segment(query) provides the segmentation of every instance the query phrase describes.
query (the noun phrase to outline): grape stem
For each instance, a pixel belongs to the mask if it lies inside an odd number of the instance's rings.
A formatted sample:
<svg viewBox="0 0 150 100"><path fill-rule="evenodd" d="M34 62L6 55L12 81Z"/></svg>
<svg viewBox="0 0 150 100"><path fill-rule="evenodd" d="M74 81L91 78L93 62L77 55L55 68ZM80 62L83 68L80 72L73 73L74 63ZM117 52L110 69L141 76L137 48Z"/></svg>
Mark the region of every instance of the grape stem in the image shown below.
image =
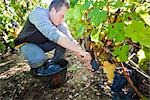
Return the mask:
<svg viewBox="0 0 150 100"><path fill-rule="evenodd" d="M135 67L131 67L140 73L141 75L145 76L147 78L150 79L150 77L148 75L144 74L144 72L142 71L142 69L135 63L132 61L130 56L128 60L129 60L129 61L132 65L135 66ZM135 68L136 67L136 68Z"/></svg>
<svg viewBox="0 0 150 100"><path fill-rule="evenodd" d="M134 85L132 81L128 75L127 74L125 70L125 68L122 62L121 61L121 66L123 70L123 75L124 73L125 77L127 80L129 84L134 90L141 99L143 97L138 90Z"/></svg>

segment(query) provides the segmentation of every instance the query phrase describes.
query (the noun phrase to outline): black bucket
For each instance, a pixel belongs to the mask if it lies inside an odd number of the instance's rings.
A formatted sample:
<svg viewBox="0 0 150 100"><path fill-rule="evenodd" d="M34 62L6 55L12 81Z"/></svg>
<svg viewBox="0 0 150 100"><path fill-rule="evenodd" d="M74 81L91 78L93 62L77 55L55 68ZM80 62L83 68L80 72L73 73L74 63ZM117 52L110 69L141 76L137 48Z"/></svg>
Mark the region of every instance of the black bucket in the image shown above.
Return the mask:
<svg viewBox="0 0 150 100"><path fill-rule="evenodd" d="M45 86L51 88L52 89L61 87L66 81L66 76L68 64L68 61L63 59L62 59L57 62L55 62L55 64L60 65L62 68L60 70L53 73L47 76L44 76L38 75L32 71L31 71L33 75L37 78L38 78L43 82Z"/></svg>

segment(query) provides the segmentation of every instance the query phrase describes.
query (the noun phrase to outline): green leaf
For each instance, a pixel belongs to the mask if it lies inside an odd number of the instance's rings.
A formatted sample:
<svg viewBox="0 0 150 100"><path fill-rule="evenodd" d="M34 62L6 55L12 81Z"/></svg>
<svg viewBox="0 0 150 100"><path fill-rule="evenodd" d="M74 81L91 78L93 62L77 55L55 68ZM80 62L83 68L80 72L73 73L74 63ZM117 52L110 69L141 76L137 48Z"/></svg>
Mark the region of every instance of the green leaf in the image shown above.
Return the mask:
<svg viewBox="0 0 150 100"><path fill-rule="evenodd" d="M117 59L121 62L124 62L128 60L128 58L129 46L127 45L123 46L117 47L114 49L113 55L117 57L119 58Z"/></svg>
<svg viewBox="0 0 150 100"><path fill-rule="evenodd" d="M126 26L122 23L116 23L112 24L109 24L108 27L108 38L113 40L115 43L123 41L125 39L124 30L124 26Z"/></svg>
<svg viewBox="0 0 150 100"><path fill-rule="evenodd" d="M150 47L150 43L149 39L150 35L150 27L145 27L144 23L141 21L132 21L131 24L129 24L126 28L125 34L126 36L131 38L134 42L138 42L143 45L147 47Z"/></svg>
<svg viewBox="0 0 150 100"><path fill-rule="evenodd" d="M14 32L14 29L13 28L9 28L9 32Z"/></svg>
<svg viewBox="0 0 150 100"><path fill-rule="evenodd" d="M65 19L64 17L65 20L72 19L74 18L74 13L73 15L74 9L72 8L70 8L65 15ZM71 13L72 13L72 14L71 15Z"/></svg>
<svg viewBox="0 0 150 100"><path fill-rule="evenodd" d="M78 0L70 0L70 4L72 8L73 7L77 4Z"/></svg>
<svg viewBox="0 0 150 100"><path fill-rule="evenodd" d="M107 12L105 11L101 11L97 8L92 9L89 13L88 16L88 18L92 19L91 20L91 23L95 25L95 26L99 26L101 22L102 23L105 19L106 21L107 16Z"/></svg>
<svg viewBox="0 0 150 100"><path fill-rule="evenodd" d="M0 53L4 53L4 52L6 48L7 47L0 42Z"/></svg>
<svg viewBox="0 0 150 100"><path fill-rule="evenodd" d="M150 53L150 48L143 47L138 53L138 56L140 59L139 58L140 62L140 66L144 71L145 69L145 71L149 69ZM142 54L143 53L145 54ZM141 59L142 58L144 59Z"/></svg>
<svg viewBox="0 0 150 100"><path fill-rule="evenodd" d="M15 39L11 39L10 43L9 41L9 46L10 46L14 48L15 47L14 40Z"/></svg>
<svg viewBox="0 0 150 100"><path fill-rule="evenodd" d="M76 35L75 33L75 38L78 38L82 37L85 31L85 26L81 24L79 24L77 30Z"/></svg>
<svg viewBox="0 0 150 100"><path fill-rule="evenodd" d="M88 9L92 3L92 1L86 1L88 2L84 2L86 3L81 6L81 10L83 11Z"/></svg>
<svg viewBox="0 0 150 100"><path fill-rule="evenodd" d="M143 47L145 48L143 48L146 58L146 59L150 60L150 48Z"/></svg>
<svg viewBox="0 0 150 100"><path fill-rule="evenodd" d="M140 44L141 44L149 48L150 48L150 38L149 40L150 34L150 27L146 27L144 31L141 33L140 33L138 38L136 39L138 40L134 40L140 42Z"/></svg>
<svg viewBox="0 0 150 100"><path fill-rule="evenodd" d="M99 31L97 29L93 29L90 36L92 41L95 42L99 42L100 40L100 34L96 31Z"/></svg>
<svg viewBox="0 0 150 100"><path fill-rule="evenodd" d="M111 0L110 5L114 8L119 8L124 6L125 5L124 2L123 2L120 0Z"/></svg>
<svg viewBox="0 0 150 100"><path fill-rule="evenodd" d="M70 8L67 12L65 16L65 20L69 19L73 20L71 19L76 20L80 20L82 16L81 9L81 5L77 5L73 8Z"/></svg>
<svg viewBox="0 0 150 100"><path fill-rule="evenodd" d="M143 14L140 14L140 15L146 24L150 26L150 15L147 13Z"/></svg>
<svg viewBox="0 0 150 100"><path fill-rule="evenodd" d="M105 7L108 2L108 0L101 0L103 1L98 1L93 4L95 7L101 8Z"/></svg>
<svg viewBox="0 0 150 100"><path fill-rule="evenodd" d="M73 11L74 16L74 19L81 19L82 16L81 11L81 5L76 5L74 8L74 13Z"/></svg>

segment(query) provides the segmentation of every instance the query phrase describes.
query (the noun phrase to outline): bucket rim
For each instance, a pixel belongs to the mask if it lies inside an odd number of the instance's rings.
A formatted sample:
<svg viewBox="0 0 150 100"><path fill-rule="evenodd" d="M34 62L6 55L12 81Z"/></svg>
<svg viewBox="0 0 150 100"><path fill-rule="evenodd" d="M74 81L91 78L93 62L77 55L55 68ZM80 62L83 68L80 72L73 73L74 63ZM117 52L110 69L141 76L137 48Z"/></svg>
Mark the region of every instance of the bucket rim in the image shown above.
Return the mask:
<svg viewBox="0 0 150 100"><path fill-rule="evenodd" d="M58 71L54 72L49 75L45 76L36 74L36 76L43 77L47 77L52 76L61 72L65 70L66 68L66 71L69 64L69 62L67 60L63 59L61 59L67 62L67 64ZM57 62L56 64L58 64Z"/></svg>

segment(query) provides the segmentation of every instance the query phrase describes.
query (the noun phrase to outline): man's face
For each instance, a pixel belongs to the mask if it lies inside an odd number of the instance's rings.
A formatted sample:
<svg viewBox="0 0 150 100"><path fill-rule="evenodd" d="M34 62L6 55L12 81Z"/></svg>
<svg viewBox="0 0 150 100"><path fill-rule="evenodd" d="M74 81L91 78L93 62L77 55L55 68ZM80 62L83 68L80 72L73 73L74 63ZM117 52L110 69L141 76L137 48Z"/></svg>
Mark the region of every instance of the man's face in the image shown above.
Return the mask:
<svg viewBox="0 0 150 100"><path fill-rule="evenodd" d="M50 19L54 25L58 26L59 25L64 21L64 16L67 11L67 7L65 5L63 6L62 6L60 10L56 12L56 9L53 7L50 12L49 15L50 13Z"/></svg>

